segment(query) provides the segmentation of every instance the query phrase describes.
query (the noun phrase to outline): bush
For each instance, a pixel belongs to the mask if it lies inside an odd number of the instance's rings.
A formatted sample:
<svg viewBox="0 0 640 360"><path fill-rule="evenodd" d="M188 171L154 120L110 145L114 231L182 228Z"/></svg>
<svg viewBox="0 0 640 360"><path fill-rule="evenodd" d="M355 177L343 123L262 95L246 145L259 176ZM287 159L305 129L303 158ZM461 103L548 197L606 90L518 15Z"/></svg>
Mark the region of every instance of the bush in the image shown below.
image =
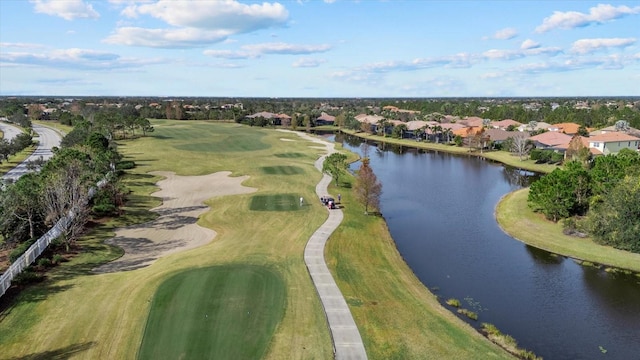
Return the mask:
<svg viewBox="0 0 640 360"><path fill-rule="evenodd" d="M459 300L454 298L451 298L446 301L446 304L455 307L460 307L461 305L460 301Z"/></svg>
<svg viewBox="0 0 640 360"><path fill-rule="evenodd" d="M58 254L54 254L52 258L52 262L55 264L59 264L65 261L65 259L62 255Z"/></svg>
<svg viewBox="0 0 640 360"><path fill-rule="evenodd" d="M135 162L130 160L122 160L124 161L120 161L116 166L117 171L118 170L122 170L133 169L135 166Z"/></svg>
<svg viewBox="0 0 640 360"><path fill-rule="evenodd" d="M32 240L29 240L19 244L15 249L11 251L9 255L9 259L11 263L15 262L35 241L35 239L30 239Z"/></svg>
<svg viewBox="0 0 640 360"><path fill-rule="evenodd" d="M46 258L39 258L37 264L38 266L44 268L52 266L52 262L50 259Z"/></svg>
<svg viewBox="0 0 640 360"><path fill-rule="evenodd" d="M43 280L43 276L37 273L30 267L23 270L24 271L17 275L12 281L13 284L18 285L25 285L42 281Z"/></svg>
<svg viewBox="0 0 640 360"><path fill-rule="evenodd" d="M470 319L475 320L479 319L477 313L474 312L467 309L458 309L457 312L466 316Z"/></svg>
<svg viewBox="0 0 640 360"><path fill-rule="evenodd" d="M93 214L99 217L108 216L112 215L116 213L117 213L117 208L114 204L106 203L100 203L102 204L97 204L92 207L92 210Z"/></svg>

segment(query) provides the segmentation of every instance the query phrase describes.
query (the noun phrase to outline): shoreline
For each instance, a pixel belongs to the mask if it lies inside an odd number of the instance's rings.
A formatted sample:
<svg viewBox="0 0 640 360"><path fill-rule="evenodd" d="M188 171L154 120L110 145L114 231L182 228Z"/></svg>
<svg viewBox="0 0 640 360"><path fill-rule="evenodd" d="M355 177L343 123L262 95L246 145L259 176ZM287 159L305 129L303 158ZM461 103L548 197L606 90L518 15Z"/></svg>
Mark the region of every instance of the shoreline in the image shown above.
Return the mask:
<svg viewBox="0 0 640 360"><path fill-rule="evenodd" d="M590 238L577 238L562 233L562 225L550 222L528 209L526 202L527 187L503 195L494 208L494 218L503 232L514 239L525 244L554 254L572 259L581 265L596 267L608 272L618 271L635 273L640 278L640 254L633 253L598 244Z"/></svg>
<svg viewBox="0 0 640 360"><path fill-rule="evenodd" d="M469 152L467 148L447 144L417 141L410 139L397 139L389 137L383 137L378 135L368 134L351 130L335 128L334 130L363 139L375 141L394 145L398 145L423 150L440 151L458 155L476 156L482 158L509 166L528 171L543 173L549 173L558 167L557 165L543 164L539 164L529 161L521 161L516 157L505 151L495 150L481 153L477 152Z"/></svg>

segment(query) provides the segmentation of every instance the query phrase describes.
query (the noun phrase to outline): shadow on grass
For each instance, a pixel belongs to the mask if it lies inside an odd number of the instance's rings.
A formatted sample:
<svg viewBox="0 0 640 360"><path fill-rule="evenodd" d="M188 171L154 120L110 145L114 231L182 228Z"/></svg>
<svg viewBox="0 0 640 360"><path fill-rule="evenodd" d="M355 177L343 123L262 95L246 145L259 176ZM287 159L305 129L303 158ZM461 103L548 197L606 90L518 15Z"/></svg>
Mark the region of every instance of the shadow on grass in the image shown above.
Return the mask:
<svg viewBox="0 0 640 360"><path fill-rule="evenodd" d="M68 359L72 357L76 356L80 353L85 351L91 348L97 344L94 342L86 342L84 343L74 344L54 350L46 351L38 353L29 354L21 357L13 357L7 360L61 360Z"/></svg>

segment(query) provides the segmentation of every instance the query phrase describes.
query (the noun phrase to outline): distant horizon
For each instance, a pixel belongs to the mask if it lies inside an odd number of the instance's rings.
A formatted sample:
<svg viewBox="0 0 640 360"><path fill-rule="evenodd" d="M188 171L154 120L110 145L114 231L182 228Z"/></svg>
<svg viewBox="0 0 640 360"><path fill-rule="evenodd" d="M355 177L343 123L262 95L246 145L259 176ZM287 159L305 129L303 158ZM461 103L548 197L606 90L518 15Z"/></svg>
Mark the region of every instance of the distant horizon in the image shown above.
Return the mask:
<svg viewBox="0 0 640 360"><path fill-rule="evenodd" d="M498 98L555 97L603 97L640 96L640 4L637 0L587 1L502 1L326 0L322 1L232 0L218 1L138 0L32 0L28 1L0 1L0 96L73 96L184 97L299 98Z"/></svg>
<svg viewBox="0 0 640 360"><path fill-rule="evenodd" d="M385 99L404 100L455 99L459 100L468 99L567 99L635 99L640 100L640 95L622 95L618 96L614 95L576 96L444 96L414 97L391 96L385 97L312 97L299 97L285 96L281 97L265 96L209 96L203 95L191 96L187 95L181 96L161 95L163 96L149 95L45 95L41 94L27 95L0 95L0 98L54 98L58 99L93 98L159 98L174 99L178 98L199 99L278 99L285 100L290 99L329 100L333 99L337 100L348 99L356 100L360 99L365 100Z"/></svg>

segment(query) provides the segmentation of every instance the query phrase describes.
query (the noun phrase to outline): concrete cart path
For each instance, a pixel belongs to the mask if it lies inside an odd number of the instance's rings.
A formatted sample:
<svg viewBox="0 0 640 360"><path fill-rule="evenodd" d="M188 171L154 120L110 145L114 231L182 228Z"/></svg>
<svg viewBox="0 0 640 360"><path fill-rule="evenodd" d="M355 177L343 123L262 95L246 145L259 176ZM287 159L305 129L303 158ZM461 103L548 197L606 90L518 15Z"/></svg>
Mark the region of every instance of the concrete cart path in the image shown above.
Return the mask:
<svg viewBox="0 0 640 360"><path fill-rule="evenodd" d="M356 360L367 359L366 351L359 332L345 299L329 271L324 258L324 247L329 237L342 221L344 213L339 209L329 210L329 216L325 223L312 235L307 244L304 253L304 259L320 298L327 318L334 347L336 360L342 360L351 359ZM297 134L306 139L322 145L327 149L328 154L321 157L315 162L315 166L320 172L325 158L330 154L336 152L333 144L302 133ZM328 196L327 188L333 178L325 174L315 188L318 198L322 196Z"/></svg>

